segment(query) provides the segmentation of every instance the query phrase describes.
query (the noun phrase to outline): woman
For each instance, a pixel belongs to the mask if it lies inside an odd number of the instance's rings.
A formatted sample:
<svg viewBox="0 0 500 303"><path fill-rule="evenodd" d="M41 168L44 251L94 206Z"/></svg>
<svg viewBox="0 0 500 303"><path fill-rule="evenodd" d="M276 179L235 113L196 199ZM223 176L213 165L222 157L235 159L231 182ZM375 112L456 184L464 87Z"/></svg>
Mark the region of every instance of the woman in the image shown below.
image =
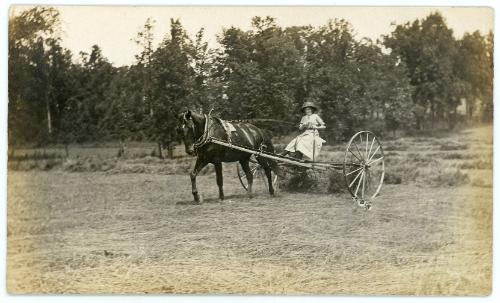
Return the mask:
<svg viewBox="0 0 500 303"><path fill-rule="evenodd" d="M301 109L305 114L302 118L299 125L299 129L304 131L304 132L292 140L287 146L283 155L287 155L290 153L296 153L295 157L302 159L304 155L309 159L314 161L317 157L321 149L322 145L326 141L319 137L318 129L325 129L326 125L320 117L316 113L318 109L316 105L312 102L305 102Z"/></svg>

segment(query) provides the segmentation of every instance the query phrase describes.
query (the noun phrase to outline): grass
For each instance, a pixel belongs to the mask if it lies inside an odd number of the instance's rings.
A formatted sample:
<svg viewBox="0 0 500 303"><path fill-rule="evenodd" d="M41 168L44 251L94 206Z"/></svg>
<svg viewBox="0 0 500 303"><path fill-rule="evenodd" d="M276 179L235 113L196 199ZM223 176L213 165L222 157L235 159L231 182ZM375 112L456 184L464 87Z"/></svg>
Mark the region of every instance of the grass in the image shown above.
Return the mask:
<svg viewBox="0 0 500 303"><path fill-rule="evenodd" d="M385 182L389 184L415 184L419 186L431 186L435 187L446 186L458 186L470 183L474 186L482 186L482 184L491 184L490 180L479 181L478 177L473 177L474 171L481 170L492 170L491 128L479 128L453 133L449 133L447 137L442 135L438 138L430 137L426 139L422 137L405 138L397 140L398 144L388 141L388 146L401 145L401 142L406 142L405 148L395 149L385 153L386 171Z"/></svg>
<svg viewBox="0 0 500 303"><path fill-rule="evenodd" d="M385 151L386 173L385 183L390 184L410 184L440 186L452 186L465 184L473 180L468 176L472 170L492 169L492 161L491 138L483 133L486 127L447 134L442 133L437 137L405 137L382 142ZM59 170L71 172L83 172L134 173L185 174L191 171L193 159L183 154L183 146L178 146L175 151L176 159L161 159L150 155L157 153L157 147L151 143L130 142L127 146L125 154L121 157L116 156L118 146L70 145L70 157L65 157L63 148L27 149L16 150L9 158L9 169L22 171L39 170ZM343 181L336 181L344 178L335 172L324 175L313 173L304 174L292 172L281 183L282 189L294 192L340 192L344 186ZM345 142L325 145L319 160L342 162L345 148ZM290 138L282 137L275 142L276 150L281 150ZM213 168L209 166L203 170L202 174L213 174ZM475 178L473 184L478 186L491 183L479 181Z"/></svg>
<svg viewBox="0 0 500 303"><path fill-rule="evenodd" d="M209 165L198 179L198 187L206 201L201 205L192 205L191 186L188 173L195 159L189 157L163 160L150 156L149 147L128 149L124 157L116 158L116 150L108 147L85 147L79 152L74 146L69 158L49 157L10 159L8 177L7 288L10 293L182 293L241 294L482 295L491 293L492 257L492 128L480 128L434 137L412 137L383 141L383 146L392 146L393 150L386 152L386 177L384 186L370 211L364 211L351 201L338 171L327 174L308 174L302 179L282 178L276 198L269 196L261 179L257 179L254 198L248 198L236 178L234 165L224 165L225 201L218 201L213 169ZM343 161L343 142L324 149L320 160ZM16 169L14 165L35 165L26 169ZM448 149L459 141L461 149Z"/></svg>
<svg viewBox="0 0 500 303"><path fill-rule="evenodd" d="M273 199L263 192L259 192L249 200L228 167L225 171L227 199L219 203L213 175L199 177L199 187L206 199L201 206L180 203L191 200L189 177L185 175L131 174L109 174L98 172L71 173L59 171L9 172L7 285L9 293L118 293L313 294L484 295L489 293L491 277L491 190L470 186L434 188L430 190L412 185L387 185L371 211L365 211L354 205L346 194L280 193Z"/></svg>

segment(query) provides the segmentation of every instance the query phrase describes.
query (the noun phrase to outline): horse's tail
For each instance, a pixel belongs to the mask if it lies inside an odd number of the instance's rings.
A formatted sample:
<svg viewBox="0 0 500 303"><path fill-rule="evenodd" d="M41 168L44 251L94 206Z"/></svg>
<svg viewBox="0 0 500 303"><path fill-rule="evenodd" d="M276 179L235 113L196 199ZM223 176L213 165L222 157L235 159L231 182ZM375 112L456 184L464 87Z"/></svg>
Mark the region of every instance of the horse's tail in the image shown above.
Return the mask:
<svg viewBox="0 0 500 303"><path fill-rule="evenodd" d="M270 150L270 152L274 152L274 147L272 143L272 138L274 134L273 135L272 131L265 129L261 129L261 131L263 135L263 142L267 145L268 143L272 150Z"/></svg>

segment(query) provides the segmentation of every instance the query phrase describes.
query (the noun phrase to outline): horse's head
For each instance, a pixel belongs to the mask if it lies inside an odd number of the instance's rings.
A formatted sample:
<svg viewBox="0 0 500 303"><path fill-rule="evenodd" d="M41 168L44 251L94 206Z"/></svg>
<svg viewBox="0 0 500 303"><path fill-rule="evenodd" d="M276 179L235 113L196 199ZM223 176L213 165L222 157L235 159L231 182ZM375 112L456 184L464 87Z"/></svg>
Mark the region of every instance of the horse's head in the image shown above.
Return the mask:
<svg viewBox="0 0 500 303"><path fill-rule="evenodd" d="M195 123L193 119L193 112L189 110L183 112L178 115L178 122L177 131L179 135L184 143L186 153L190 155L194 155L194 143L196 139L196 127Z"/></svg>

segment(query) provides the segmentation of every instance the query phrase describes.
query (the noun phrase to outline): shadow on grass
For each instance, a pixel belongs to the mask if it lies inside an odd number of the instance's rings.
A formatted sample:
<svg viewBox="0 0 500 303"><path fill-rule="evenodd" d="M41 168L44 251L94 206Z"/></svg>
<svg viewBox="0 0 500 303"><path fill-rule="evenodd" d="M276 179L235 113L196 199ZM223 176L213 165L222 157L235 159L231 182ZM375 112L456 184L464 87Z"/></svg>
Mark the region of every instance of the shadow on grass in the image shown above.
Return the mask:
<svg viewBox="0 0 500 303"><path fill-rule="evenodd" d="M193 200L188 200L180 201L176 202L176 205L193 205L212 204L223 203L232 200L241 201L246 200L250 200L256 197L255 193L251 198L245 193L242 194L236 194L225 196L224 200L221 200L217 197L213 197L207 198L203 197L203 201L200 203L198 203Z"/></svg>

